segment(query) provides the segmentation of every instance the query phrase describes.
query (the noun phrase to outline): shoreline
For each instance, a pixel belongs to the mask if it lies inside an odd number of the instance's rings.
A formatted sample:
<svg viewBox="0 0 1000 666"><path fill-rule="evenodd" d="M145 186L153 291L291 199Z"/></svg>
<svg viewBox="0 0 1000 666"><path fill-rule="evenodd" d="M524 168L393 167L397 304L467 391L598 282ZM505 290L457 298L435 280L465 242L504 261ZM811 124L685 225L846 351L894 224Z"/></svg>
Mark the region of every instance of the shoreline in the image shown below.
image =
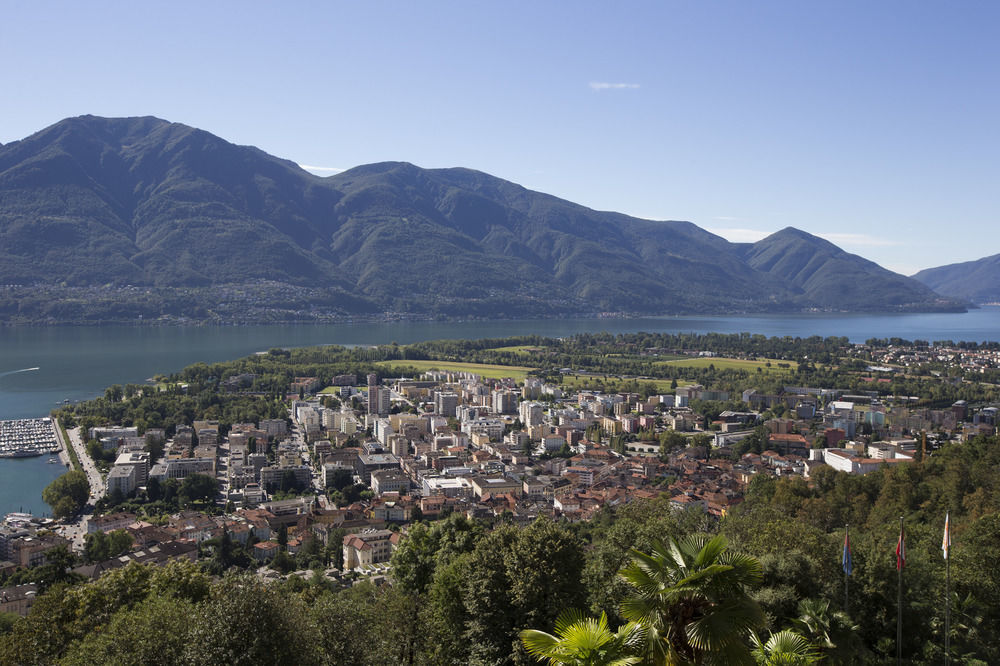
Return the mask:
<svg viewBox="0 0 1000 666"><path fill-rule="evenodd" d="M720 311L637 312L633 311L586 311L555 314L540 312L532 314L524 313L508 317L385 312L380 314L295 319L272 319L265 321L241 318L195 319L172 316L130 319L36 320L22 320L0 319L0 328L41 328L117 326L136 328L198 328L205 327L234 328L264 326L328 326L332 325L414 323L505 322L535 320L628 320L652 318L718 317L819 316L841 315L848 316L872 316L938 314L966 314L973 310L1000 305L992 303L976 304L971 303L958 306L885 308L848 310L817 308L802 308Z"/></svg>

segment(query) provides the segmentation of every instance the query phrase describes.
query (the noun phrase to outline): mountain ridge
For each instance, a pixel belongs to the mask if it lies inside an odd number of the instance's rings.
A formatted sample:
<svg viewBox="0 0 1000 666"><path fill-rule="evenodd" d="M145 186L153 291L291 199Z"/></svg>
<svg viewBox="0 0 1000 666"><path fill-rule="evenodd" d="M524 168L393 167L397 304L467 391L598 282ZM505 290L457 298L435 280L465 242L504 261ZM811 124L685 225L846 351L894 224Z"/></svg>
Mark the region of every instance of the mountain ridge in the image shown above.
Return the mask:
<svg viewBox="0 0 1000 666"><path fill-rule="evenodd" d="M967 300L977 304L1000 303L1000 253L971 261L961 262L925 269L910 277L923 283L940 294L953 298Z"/></svg>
<svg viewBox="0 0 1000 666"><path fill-rule="evenodd" d="M610 211L598 211L468 168L423 169L407 162L364 164L324 178L309 173L294 163L249 146L237 146L206 131L150 116L121 119L79 115L0 147L0 284L36 284L82 288L101 285L183 289L268 282L323 289L320 307L343 313L389 311L428 316L531 316L610 311L657 314L793 311L813 309L884 310L957 309L960 305L937 296L924 285L893 273L807 233L789 228L753 245L734 244L689 222L645 220ZM850 300L859 290L851 275L863 278L866 299Z"/></svg>

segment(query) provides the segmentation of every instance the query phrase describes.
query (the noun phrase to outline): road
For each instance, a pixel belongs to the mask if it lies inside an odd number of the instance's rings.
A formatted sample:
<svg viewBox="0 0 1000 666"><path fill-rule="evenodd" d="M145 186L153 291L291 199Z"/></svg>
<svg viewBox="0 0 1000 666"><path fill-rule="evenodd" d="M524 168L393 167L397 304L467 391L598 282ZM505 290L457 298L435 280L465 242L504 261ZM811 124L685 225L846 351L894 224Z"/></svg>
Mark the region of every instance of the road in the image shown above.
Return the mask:
<svg viewBox="0 0 1000 666"><path fill-rule="evenodd" d="M84 537L87 532L87 525L93 514L94 503L104 495L105 489L103 478L85 449L79 427L66 430L70 440L69 444L74 447L83 469L87 476L91 492L89 500L76 520L72 523L64 526L62 530L63 535L72 541L74 550L82 551L84 546Z"/></svg>

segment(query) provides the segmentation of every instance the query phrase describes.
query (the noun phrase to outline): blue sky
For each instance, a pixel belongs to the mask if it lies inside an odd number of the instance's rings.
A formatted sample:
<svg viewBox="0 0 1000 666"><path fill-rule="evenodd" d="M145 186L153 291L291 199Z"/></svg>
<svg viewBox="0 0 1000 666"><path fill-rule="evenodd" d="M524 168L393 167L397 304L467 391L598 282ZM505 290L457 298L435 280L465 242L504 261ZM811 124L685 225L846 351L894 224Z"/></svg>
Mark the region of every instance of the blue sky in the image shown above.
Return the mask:
<svg viewBox="0 0 1000 666"><path fill-rule="evenodd" d="M706 2L299 2L24 3L0 2L0 142L14 141L66 117L88 113L109 116L151 115L191 125L305 165L331 170L384 160L406 160L424 167L469 166L592 207L656 219L685 219L733 240L754 240L788 225L802 228L901 273L1000 253L997 236L1000 196L1000 4L993 2Z"/></svg>

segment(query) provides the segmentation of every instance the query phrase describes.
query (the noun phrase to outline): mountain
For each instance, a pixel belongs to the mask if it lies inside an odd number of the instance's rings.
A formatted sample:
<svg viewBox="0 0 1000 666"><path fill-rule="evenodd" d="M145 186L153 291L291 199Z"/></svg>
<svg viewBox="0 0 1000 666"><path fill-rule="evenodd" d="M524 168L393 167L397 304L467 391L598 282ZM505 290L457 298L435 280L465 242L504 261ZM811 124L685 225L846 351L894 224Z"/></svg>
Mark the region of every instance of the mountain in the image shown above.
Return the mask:
<svg viewBox="0 0 1000 666"><path fill-rule="evenodd" d="M890 272L804 232L789 228L750 246L731 243L688 222L643 220L616 213L597 211L469 169L424 169L398 162L364 165L324 179L252 147L234 145L204 131L154 118L104 118L86 116L64 120L29 137L0 147L0 284L17 285L0 292L0 319L63 321L169 317L262 320L310 320L385 312L461 316L515 316L605 312L664 313L794 311L805 309L908 310L955 308L919 283Z"/></svg>
<svg viewBox="0 0 1000 666"><path fill-rule="evenodd" d="M956 299L961 299L980 304L1000 302L1000 253L974 261L953 264L922 270L912 277L940 294Z"/></svg>
<svg viewBox="0 0 1000 666"><path fill-rule="evenodd" d="M896 307L906 308L921 303L932 302L937 296L931 289L916 283L911 279L887 270L868 260L846 252L830 242L789 226L749 246L744 255L745 260L754 269L779 279L795 292L797 303L823 303L824 307L843 310L872 310Z"/></svg>

